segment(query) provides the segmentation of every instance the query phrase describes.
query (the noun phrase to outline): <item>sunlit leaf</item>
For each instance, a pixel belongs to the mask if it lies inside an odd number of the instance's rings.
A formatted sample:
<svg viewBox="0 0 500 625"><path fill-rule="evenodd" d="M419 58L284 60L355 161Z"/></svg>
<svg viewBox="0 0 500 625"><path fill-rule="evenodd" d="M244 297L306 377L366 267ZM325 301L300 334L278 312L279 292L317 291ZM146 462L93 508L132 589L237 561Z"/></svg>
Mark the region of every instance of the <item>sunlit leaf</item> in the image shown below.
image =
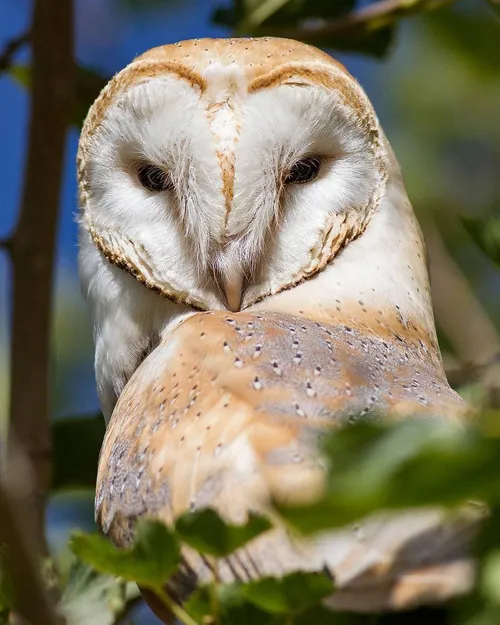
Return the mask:
<svg viewBox="0 0 500 625"><path fill-rule="evenodd" d="M488 599L494 603L500 606L500 551L496 550L491 552L486 556L483 568L481 584L483 592Z"/></svg>
<svg viewBox="0 0 500 625"><path fill-rule="evenodd" d="M462 223L472 238L485 254L495 263L500 266L500 217L487 217L483 218L463 217L461 219ZM499 30L499 38L500 36L500 28Z"/></svg>
<svg viewBox="0 0 500 625"><path fill-rule="evenodd" d="M245 4L248 12L243 28L247 28L251 29L260 25L281 9L287 4L291 4L291 0L246 0Z"/></svg>
<svg viewBox="0 0 500 625"><path fill-rule="evenodd" d="M176 523L176 530L182 540L202 553L220 557L228 555L249 541L271 528L271 524L266 518L255 515L250 515L246 523L242 525L233 525L225 523L214 510L206 509L199 512L188 513L180 517Z"/></svg>
<svg viewBox="0 0 500 625"><path fill-rule="evenodd" d="M353 10L355 5L355 0L339 0L335 2L328 0L316 0L312 3L308 0L244 0L243 4L244 14L241 21L240 27L254 28L261 25L284 28L284 27L301 26L308 23L323 22L343 16Z"/></svg>
<svg viewBox="0 0 500 625"><path fill-rule="evenodd" d="M162 524L155 521L138 521L135 543L130 549L119 549L113 546L110 541L97 534L91 534L77 533L73 535L70 545L75 555L102 573L119 576L147 587L160 587L164 585L180 563L180 548L177 540L173 533Z"/></svg>
<svg viewBox="0 0 500 625"><path fill-rule="evenodd" d="M29 87L31 83L31 70L29 66L16 64L9 69L9 73L18 83L24 87Z"/></svg>

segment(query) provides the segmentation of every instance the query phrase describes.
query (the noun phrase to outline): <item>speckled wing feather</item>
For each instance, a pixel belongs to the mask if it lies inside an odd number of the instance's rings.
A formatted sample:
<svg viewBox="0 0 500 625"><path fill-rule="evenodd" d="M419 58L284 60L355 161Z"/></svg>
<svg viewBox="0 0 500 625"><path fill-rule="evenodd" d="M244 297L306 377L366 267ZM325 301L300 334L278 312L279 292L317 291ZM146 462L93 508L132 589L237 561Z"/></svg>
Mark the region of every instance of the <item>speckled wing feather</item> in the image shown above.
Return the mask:
<svg viewBox="0 0 500 625"><path fill-rule="evenodd" d="M144 516L159 518L168 523L185 511L213 506L229 521L242 522L250 511L266 511L271 497L284 501L307 501L319 494L325 475L315 442L318 431L348 424L363 414L377 412L395 420L407 415L435 415L456 421L467 417L467 407L446 382L440 360L425 342L408 333L404 341L396 334L376 332L359 324L326 324L303 317L267 312L226 313L210 312L191 315L163 338L163 342L140 366L121 395L109 425L100 458L96 503L97 520L102 530L121 546L130 543L135 519ZM218 564L220 578L225 581L327 567L336 580L338 591L327 601L331 607L363 611L405 607L443 599L470 587L474 568L467 556L467 546L477 518L468 514L444 524L441 511L412 512L408 514L386 515L364 521L360 526L319 536L312 541L298 542L279 527ZM177 591L181 596L210 575L202 559L187 549Z"/></svg>

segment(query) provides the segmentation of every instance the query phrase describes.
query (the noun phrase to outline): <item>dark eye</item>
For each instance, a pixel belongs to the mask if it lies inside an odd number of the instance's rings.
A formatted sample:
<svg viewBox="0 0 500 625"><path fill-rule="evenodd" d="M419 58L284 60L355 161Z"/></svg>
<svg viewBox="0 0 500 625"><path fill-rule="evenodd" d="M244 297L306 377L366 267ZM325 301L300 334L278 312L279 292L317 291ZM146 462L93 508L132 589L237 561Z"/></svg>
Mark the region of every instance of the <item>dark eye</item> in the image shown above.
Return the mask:
<svg viewBox="0 0 500 625"><path fill-rule="evenodd" d="M309 157L305 157L296 162L288 173L284 180L285 184L301 184L309 182L315 179L319 173L321 165L321 159L317 156L311 156Z"/></svg>
<svg viewBox="0 0 500 625"><path fill-rule="evenodd" d="M143 164L139 167L138 174L139 180L142 186L150 191L159 192L171 189L173 185L169 174L162 169L152 164Z"/></svg>

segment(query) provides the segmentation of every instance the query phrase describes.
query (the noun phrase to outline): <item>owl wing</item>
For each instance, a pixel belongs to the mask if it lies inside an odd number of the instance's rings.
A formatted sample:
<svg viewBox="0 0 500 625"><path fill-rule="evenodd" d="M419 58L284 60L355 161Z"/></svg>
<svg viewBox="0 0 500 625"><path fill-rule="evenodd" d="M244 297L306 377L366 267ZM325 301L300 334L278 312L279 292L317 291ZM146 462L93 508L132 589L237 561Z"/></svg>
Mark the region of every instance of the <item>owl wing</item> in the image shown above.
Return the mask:
<svg viewBox="0 0 500 625"><path fill-rule="evenodd" d="M447 384L439 364L424 353L425 346L377 336L359 327L325 325L308 319L273 313L201 313L191 316L169 333L135 373L120 397L109 425L100 456L96 501L97 520L102 529L119 547L130 544L135 520L144 516L158 518L169 524L186 511L212 507L230 522L242 523L250 512L267 512L271 499L304 503L317 497L324 485L325 470L316 448L317 432L341 426L366 413L379 411L395 421L406 414L436 414L451 420L466 419L467 407ZM337 591L326 601L332 608L364 611L399 608L446 599L471 587L474 567L466 551L478 519L468 513L444 523L444 513L436 509L371 517L354 527L328 532L309 540L295 538L279 526L217 564L220 580L227 582L302 570L329 570L335 579ZM210 578L211 574L201 556L186 548L179 586L181 595Z"/></svg>

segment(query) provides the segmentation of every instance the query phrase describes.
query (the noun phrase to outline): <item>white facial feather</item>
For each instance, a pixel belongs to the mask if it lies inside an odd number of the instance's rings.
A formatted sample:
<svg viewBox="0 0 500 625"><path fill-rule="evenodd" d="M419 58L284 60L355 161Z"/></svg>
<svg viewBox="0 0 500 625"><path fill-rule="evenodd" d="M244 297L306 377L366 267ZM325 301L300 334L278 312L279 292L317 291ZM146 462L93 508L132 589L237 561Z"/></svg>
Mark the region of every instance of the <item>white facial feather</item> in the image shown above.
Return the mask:
<svg viewBox="0 0 500 625"><path fill-rule="evenodd" d="M212 148L212 138L207 120L196 93L183 82L170 78L161 78L131 88L110 108L92 145L89 183L91 188L87 218L103 234L108 233L126 247L133 243L133 253L141 257L144 263L151 263L150 269L158 281L179 291L190 292L193 297L202 297L205 288L203 272L212 245L221 238L225 211L221 196L221 185L218 163ZM143 188L137 178L137 163L150 163L164 168L169 172L173 185L173 192L155 193ZM179 265L183 267L182 277L178 271Z"/></svg>
<svg viewBox="0 0 500 625"><path fill-rule="evenodd" d="M312 250L332 217L350 212L363 220L374 192L382 183L382 177L366 136L356 126L354 117L339 100L336 94L317 87L284 85L273 90L256 93L247 102L243 127L236 153L235 199L228 223L228 235L236 238L234 245L239 251L239 262L249 267L251 283L244 296L245 307L264 295L299 280L303 269L310 264ZM310 184L284 186L280 179L299 159L312 154L323 158L319 177Z"/></svg>
<svg viewBox="0 0 500 625"><path fill-rule="evenodd" d="M422 241L400 177L399 169L369 103L359 86L342 68L314 49L304 46L304 58L282 63L258 40L207 41L203 58L192 54L177 59L176 46L168 46L135 61L114 79L90 112L80 145L79 162L82 212L80 220L80 274L85 293L91 303L96 347L95 367L99 394L105 416L109 418L117 397L143 357L171 326L195 310L255 307L292 312L300 307L328 311L332 316L344 303L363 302L408 313L434 337ZM318 177L308 184L285 184L286 175L301 158L319 156L322 166ZM138 177L139 165L148 163L168 172L172 188L158 193L143 188ZM284 46L286 56L294 50L276 39L276 50ZM240 59L232 49L234 41L241 47ZM265 59L256 64L251 50Z"/></svg>

